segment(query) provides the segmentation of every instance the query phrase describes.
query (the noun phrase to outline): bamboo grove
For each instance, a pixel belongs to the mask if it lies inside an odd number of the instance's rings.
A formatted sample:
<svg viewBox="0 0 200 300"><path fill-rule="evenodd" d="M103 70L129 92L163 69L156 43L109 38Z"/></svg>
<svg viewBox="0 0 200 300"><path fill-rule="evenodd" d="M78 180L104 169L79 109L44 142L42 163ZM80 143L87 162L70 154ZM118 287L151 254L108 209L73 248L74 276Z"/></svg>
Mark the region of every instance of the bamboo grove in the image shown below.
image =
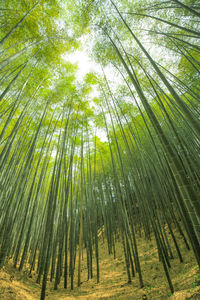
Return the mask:
<svg viewBox="0 0 200 300"><path fill-rule="evenodd" d="M155 238L158 251L158 259L162 262L171 293L175 291L170 276L173 256L178 256L181 264L184 260L174 231L181 235L186 248L194 253L196 262L200 267L200 173L200 108L199 104L200 86L199 81L200 49L200 7L198 1L186 0L153 1L103 0L88 1L42 0L37 2L24 0L16 1L2 1L0 8L0 165L0 269L4 266L7 259L12 258L14 266L20 270L28 266L30 275L33 269L37 271L37 282L41 284L41 299L45 298L47 278L54 282L56 290L62 278L64 288L73 289L74 284L81 284L82 252L86 253L88 279L95 277L98 283L101 278L98 234L102 233L110 254L116 255L115 243L119 239L123 246L128 282L138 279L140 288L144 286L137 245L137 234L141 235L148 241L151 237ZM88 51L98 67L95 72L88 72L81 81L76 78L77 66L62 57L81 49L81 37L89 38ZM176 252L173 252L165 228L170 232ZM100 130L106 134L106 141L102 141L99 135ZM75 271L78 275L78 282L74 282ZM93 89L98 91L97 96L93 96Z"/></svg>

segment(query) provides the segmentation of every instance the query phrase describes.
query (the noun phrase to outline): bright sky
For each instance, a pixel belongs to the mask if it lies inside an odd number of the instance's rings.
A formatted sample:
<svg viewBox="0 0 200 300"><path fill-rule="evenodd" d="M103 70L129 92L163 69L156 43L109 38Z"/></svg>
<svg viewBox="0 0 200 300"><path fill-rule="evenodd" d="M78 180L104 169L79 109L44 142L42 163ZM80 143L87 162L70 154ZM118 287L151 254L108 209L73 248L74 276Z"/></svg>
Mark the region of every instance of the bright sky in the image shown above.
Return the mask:
<svg viewBox="0 0 200 300"><path fill-rule="evenodd" d="M77 78L78 80L82 81L84 76L88 73L91 72L95 72L102 73L101 68L98 64L92 61L91 60L85 51L78 51L78 50L73 53L66 53L63 57L64 60L69 61L74 64L78 64L78 71L76 72ZM101 140L103 142L107 141L107 136L105 131L101 129L97 129L96 135L97 133L97 135ZM99 94L98 90L94 88L93 87L93 91L91 93L91 97L97 97Z"/></svg>
<svg viewBox="0 0 200 300"><path fill-rule="evenodd" d="M94 71L100 72L101 71L99 65L94 62L92 62L85 51L76 51L73 53L66 53L63 57L63 59L69 61L74 64L77 63L79 68L77 72L77 79L78 79L82 80L86 73Z"/></svg>

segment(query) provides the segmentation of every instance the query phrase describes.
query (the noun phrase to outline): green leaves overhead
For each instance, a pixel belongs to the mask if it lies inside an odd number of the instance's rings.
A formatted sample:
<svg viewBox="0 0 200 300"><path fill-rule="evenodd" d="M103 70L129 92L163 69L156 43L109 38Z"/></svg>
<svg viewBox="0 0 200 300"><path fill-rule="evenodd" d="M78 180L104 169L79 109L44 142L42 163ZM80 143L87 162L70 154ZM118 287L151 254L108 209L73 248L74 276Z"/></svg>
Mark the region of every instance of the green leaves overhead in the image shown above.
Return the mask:
<svg viewBox="0 0 200 300"><path fill-rule="evenodd" d="M132 1L128 0L78 1L5 1L0 8L0 121L0 207L0 268L4 265L7 256L12 256L15 266L21 270L26 263L31 273L38 261L37 282L42 281L41 299L45 298L46 284L48 277L56 282L53 288L57 289L63 275L65 289L70 276L70 288L73 289L77 252L79 246L78 265L78 286L81 282L82 250L87 252L88 279L93 277L94 252L95 256L97 284L100 279L98 235L100 230L108 245L108 251L116 256L115 241L119 239L123 245L128 283L137 272L140 287L144 287L137 246L137 233L149 240L154 236L157 244L159 258L162 263L170 291L175 291L169 274L170 260L175 253L183 261L176 238L177 231L182 237L188 249L190 244L197 262L200 267L200 215L199 192L200 185L199 168L199 51L199 4L195 1ZM175 248L171 249L166 227L172 236ZM75 54L78 63L72 64L71 54ZM86 64L81 71L79 61ZM89 60L85 54L87 49Z"/></svg>

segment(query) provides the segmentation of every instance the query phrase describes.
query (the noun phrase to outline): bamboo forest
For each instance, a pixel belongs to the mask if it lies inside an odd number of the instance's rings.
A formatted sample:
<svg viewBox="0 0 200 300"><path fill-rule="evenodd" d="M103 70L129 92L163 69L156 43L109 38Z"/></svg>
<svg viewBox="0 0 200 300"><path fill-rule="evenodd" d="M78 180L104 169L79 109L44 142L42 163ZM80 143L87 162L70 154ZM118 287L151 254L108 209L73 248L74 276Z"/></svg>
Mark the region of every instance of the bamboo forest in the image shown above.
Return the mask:
<svg viewBox="0 0 200 300"><path fill-rule="evenodd" d="M200 84L200 2L195 0L10 0L0 0L0 258L0 299L134 299L200 299Z"/></svg>

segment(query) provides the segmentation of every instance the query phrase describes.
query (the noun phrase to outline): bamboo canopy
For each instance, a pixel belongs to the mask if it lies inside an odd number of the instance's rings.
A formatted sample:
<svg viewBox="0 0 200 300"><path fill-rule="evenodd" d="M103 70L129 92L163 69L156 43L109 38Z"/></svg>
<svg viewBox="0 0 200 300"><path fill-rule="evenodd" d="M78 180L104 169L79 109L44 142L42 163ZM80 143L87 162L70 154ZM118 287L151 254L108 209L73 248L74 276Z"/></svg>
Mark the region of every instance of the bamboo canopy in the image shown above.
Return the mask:
<svg viewBox="0 0 200 300"><path fill-rule="evenodd" d="M41 300L45 298L47 279L54 281L54 289L58 288L62 277L66 288L73 289L75 284L81 285L82 253L86 252L88 280L96 275L97 283L101 281L99 247L99 233L103 234L109 252L115 256L116 239L122 243L128 283L137 277L141 288L144 284L137 245L137 234L141 235L148 241L154 236L157 246L159 259L162 263L170 291L174 293L174 286L170 276L171 259L177 254L181 263L183 259L175 233L179 232L187 249L194 253L197 264L200 268L200 98L200 32L199 28L200 6L197 0L148 1L106 0L98 1L80 0L28 1L24 0L16 1L10 0L1 4L0 11L0 210L0 269L5 265L7 256L12 258L14 267L22 270L28 263L30 275L34 268L37 272L37 282L41 284ZM80 78L77 64L72 62L71 55L79 56L84 46L93 64L93 70L89 70ZM167 227L172 238L177 253L172 251L167 235ZM78 275L78 282L74 283L75 271ZM92 271L95 263L96 274Z"/></svg>

